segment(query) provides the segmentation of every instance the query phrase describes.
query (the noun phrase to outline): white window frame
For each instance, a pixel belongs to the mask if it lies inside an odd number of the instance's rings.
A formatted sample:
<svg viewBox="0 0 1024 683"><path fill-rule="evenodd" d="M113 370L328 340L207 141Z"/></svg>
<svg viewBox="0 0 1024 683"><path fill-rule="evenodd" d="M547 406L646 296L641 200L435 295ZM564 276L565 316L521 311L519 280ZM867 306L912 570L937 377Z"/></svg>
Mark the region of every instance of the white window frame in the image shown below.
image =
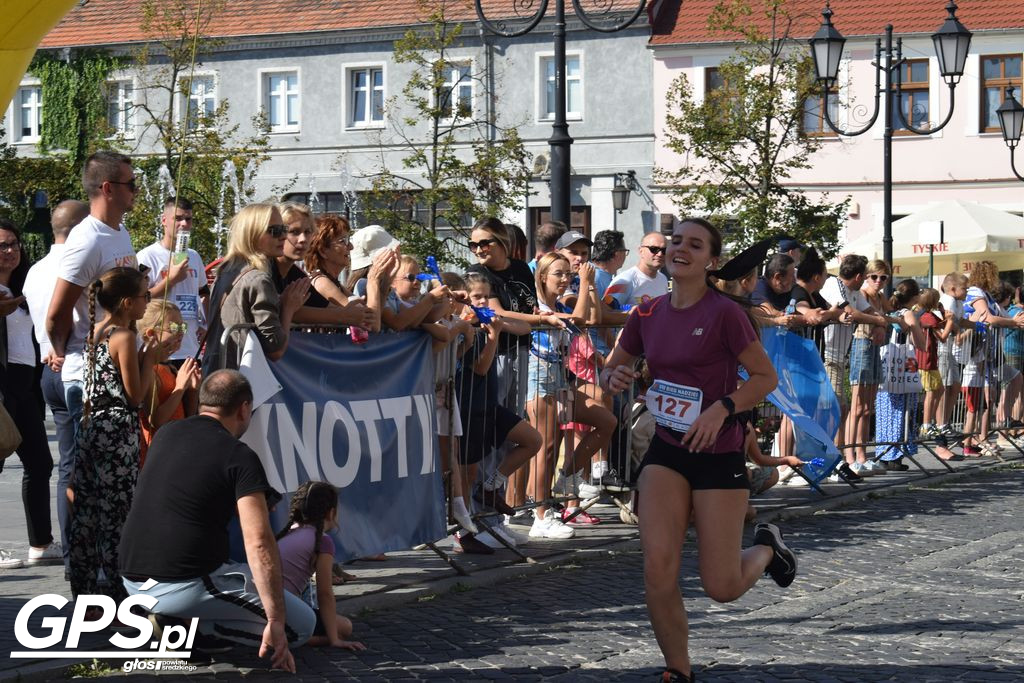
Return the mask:
<svg viewBox="0 0 1024 683"><path fill-rule="evenodd" d="M43 105L41 83L37 81L27 81L20 84L11 105L11 122L9 136L15 144L37 144L40 140L40 136L42 120L42 109ZM33 133L27 137L22 134L22 115L21 92L27 89L37 90L39 94L37 99L30 107L34 114L34 120L31 126Z"/></svg>
<svg viewBox="0 0 1024 683"><path fill-rule="evenodd" d="M300 68L296 66L268 69L258 69L260 100L258 104L266 114L270 134L285 133L296 133L300 131L302 120L302 81ZM296 83L294 91L286 86L283 93L277 93L281 98L280 106L283 123L276 126L271 125L271 101L270 78L276 76L285 77L289 75L295 75ZM297 121L293 124L287 122L287 98L294 94L297 99Z"/></svg>
<svg viewBox="0 0 1024 683"><path fill-rule="evenodd" d="M180 123L184 122L188 108L192 98L191 91L191 85L188 93L181 92L181 81L189 79L190 74L181 74L179 77L179 82L175 89L176 105L175 109L176 115L176 120ZM202 71L190 75L193 80L209 78L213 81L213 108L215 112L220 103L219 92L219 73L212 71Z"/></svg>
<svg viewBox="0 0 1024 683"><path fill-rule="evenodd" d="M585 67L584 52L580 50L566 51L567 67L569 58L576 57L579 61L579 77L566 76L567 109L566 114L566 119L572 121L580 121L584 120L585 104ZM537 123L547 123L553 121L555 117L553 112L549 115L545 112L547 80L545 65L548 60L554 61L554 51L535 52L535 119ZM576 112L568 111L568 86L571 78L579 81L580 87L580 111Z"/></svg>
<svg viewBox="0 0 1024 683"><path fill-rule="evenodd" d="M383 110L387 103L388 81L387 64L383 62L360 62L358 63L347 63L342 66L342 81L343 85L342 100L342 122L343 130L350 130L377 129L386 127L386 114ZM354 102L352 82L353 74L360 71L369 71L380 70L382 82L381 90L382 112L382 118L378 121L373 120L370 111L372 104L372 95L373 87L369 72L367 83L367 120L363 121L354 120Z"/></svg>
<svg viewBox="0 0 1024 683"><path fill-rule="evenodd" d="M113 88L117 87L117 98L122 118L121 125L113 128L110 138L121 135L132 140L136 135L136 125L135 114L136 102L135 98L137 90L135 79L131 77L113 77L106 82L107 92L107 121L110 126L109 110L111 101L111 92ZM123 88L126 84L131 86L131 98L125 97Z"/></svg>
<svg viewBox="0 0 1024 683"><path fill-rule="evenodd" d="M476 83L473 74L476 73L476 64L474 58L454 58L446 59L450 67L457 65L464 65L469 67L469 75L468 84L470 88L470 97L471 107L470 118L474 118L477 112L477 96ZM446 123L454 123L463 119L463 117L453 116L441 116L440 120ZM455 85L445 80L445 86ZM436 97L436 93L432 93L432 97ZM450 101L457 101L457 97ZM460 83L462 82L460 77Z"/></svg>

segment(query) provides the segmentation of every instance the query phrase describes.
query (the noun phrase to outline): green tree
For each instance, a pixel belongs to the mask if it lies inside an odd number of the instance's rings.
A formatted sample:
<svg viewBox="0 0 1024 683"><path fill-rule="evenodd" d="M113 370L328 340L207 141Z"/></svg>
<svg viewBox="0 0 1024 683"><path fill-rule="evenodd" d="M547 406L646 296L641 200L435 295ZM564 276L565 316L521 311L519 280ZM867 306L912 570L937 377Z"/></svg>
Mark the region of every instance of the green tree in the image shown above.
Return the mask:
<svg viewBox="0 0 1024 683"><path fill-rule="evenodd" d="M702 213L736 226L727 237L739 247L784 233L816 246L824 256L835 255L838 234L848 201L831 202L826 194L818 201L785 184L795 170L809 168L811 155L820 147L819 139L804 134L801 128L807 99L821 93L815 82L807 48L791 37L792 17L787 13L785 0L720 0L708 18L708 28L721 34L724 40L740 41L734 54L720 64L715 85L698 98L685 74L676 79L668 90L665 145L685 162L678 170L659 169L656 173L659 182L670 186L674 202L682 211Z"/></svg>
<svg viewBox="0 0 1024 683"><path fill-rule="evenodd" d="M450 17L454 7L464 8L449 0L421 1L422 26L408 30L394 45L395 62L412 66L412 73L398 97L389 99L384 108L388 127L378 138L379 161L374 171L366 208L367 219L382 224L403 242L404 250L423 256L432 254L445 262L458 262L453 243L464 239L476 216L487 214L497 215L521 208L529 178L529 158L515 125L503 125L497 114L498 106L485 106L468 95L469 91L493 98L493 89L484 70L452 56L452 50L467 44L463 37L464 25ZM388 163L388 156L397 153L401 158L400 164Z"/></svg>
<svg viewBox="0 0 1024 683"><path fill-rule="evenodd" d="M213 0L200 4L187 0L144 0L142 28L151 39L134 52L133 60L142 96L135 109L141 129L137 145L155 153L137 163L146 180L135 207L125 220L139 249L155 240L159 232L159 216L167 193L187 198L195 205L191 245L208 261L222 253L227 241L223 230L235 209L255 199L251 182L268 156L270 141L262 110L251 118L252 133L246 133L240 124L230 122L228 101L221 101L212 111L198 110L192 103L193 83L197 83L196 68L202 58L216 50L221 41L206 36L212 18L227 5L225 0Z"/></svg>

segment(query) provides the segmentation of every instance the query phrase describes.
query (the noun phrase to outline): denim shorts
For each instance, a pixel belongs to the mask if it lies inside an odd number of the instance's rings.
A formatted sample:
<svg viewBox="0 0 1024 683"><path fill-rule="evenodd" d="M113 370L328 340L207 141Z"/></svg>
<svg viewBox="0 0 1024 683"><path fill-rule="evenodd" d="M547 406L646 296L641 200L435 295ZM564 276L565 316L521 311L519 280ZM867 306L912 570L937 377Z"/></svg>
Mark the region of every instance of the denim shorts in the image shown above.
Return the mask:
<svg viewBox="0 0 1024 683"><path fill-rule="evenodd" d="M873 343L870 339L854 337L851 344L850 357L850 385L860 384L865 385L879 385L882 378L882 373L880 357L880 348Z"/></svg>
<svg viewBox="0 0 1024 683"><path fill-rule="evenodd" d="M539 397L555 396L557 390L568 386L564 367L561 362L549 362L530 353L529 360L527 398L528 403Z"/></svg>

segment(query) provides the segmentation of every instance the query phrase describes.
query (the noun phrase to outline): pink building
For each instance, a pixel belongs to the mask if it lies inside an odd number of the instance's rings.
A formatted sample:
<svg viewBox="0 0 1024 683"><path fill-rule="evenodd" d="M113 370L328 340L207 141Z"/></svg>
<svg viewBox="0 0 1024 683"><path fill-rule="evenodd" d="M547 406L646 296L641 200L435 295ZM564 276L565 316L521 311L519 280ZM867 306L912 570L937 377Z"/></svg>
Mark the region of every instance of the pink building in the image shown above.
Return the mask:
<svg viewBox="0 0 1024 683"><path fill-rule="evenodd" d="M1003 99L1005 86L1015 86L1021 100L1022 52L1024 45L1024 0L960 0L957 17L973 34L964 75L955 91L955 108L949 125L932 135L895 134L893 142L893 220L947 200L973 202L1018 215L1024 214L1024 184L1014 177L995 113ZM944 0L921 0L910 4L881 0L832 0L833 24L847 39L838 79L838 103L831 103L834 120L842 127L857 128L867 123L874 103L874 44L889 22L903 39L905 97L912 101L917 126L943 121L950 107L949 90L940 73L931 37L946 17ZM880 246L883 226L883 116L879 116L872 129L860 137L837 137L819 117L809 113L804 122L805 133L821 136L823 144L812 158L812 168L793 175L792 186L812 193L826 191L835 199L852 198L841 244L864 240L875 234ZM717 0L666 0L653 6L654 97L655 135L663 135L666 110L665 94L673 80L685 72L696 93L704 93L715 66L732 54L735 44L707 27L707 18ZM793 35L806 50L806 40L819 28L824 0L788 0L787 11L795 18ZM655 145L655 166L668 169L679 168L684 161L662 146ZM671 213L674 208L667 193L654 194L662 212ZM854 115L860 104L868 110L862 121ZM1017 265L1024 266L1024 250Z"/></svg>

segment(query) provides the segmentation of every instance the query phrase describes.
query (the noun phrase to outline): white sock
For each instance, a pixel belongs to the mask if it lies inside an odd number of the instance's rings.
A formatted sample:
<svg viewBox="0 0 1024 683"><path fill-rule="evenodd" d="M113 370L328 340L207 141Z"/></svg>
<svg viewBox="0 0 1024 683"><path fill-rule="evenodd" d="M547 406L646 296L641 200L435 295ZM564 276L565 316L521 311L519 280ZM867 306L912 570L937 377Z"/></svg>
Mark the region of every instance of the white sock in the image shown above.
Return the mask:
<svg viewBox="0 0 1024 683"><path fill-rule="evenodd" d="M606 474L609 472L609 465L608 461L600 461L591 464L591 473L592 479L597 480L601 479Z"/></svg>
<svg viewBox="0 0 1024 683"><path fill-rule="evenodd" d="M452 501L452 506L455 513L462 515L466 517L471 517L471 516L466 506L465 501L461 496L457 497L454 497Z"/></svg>

